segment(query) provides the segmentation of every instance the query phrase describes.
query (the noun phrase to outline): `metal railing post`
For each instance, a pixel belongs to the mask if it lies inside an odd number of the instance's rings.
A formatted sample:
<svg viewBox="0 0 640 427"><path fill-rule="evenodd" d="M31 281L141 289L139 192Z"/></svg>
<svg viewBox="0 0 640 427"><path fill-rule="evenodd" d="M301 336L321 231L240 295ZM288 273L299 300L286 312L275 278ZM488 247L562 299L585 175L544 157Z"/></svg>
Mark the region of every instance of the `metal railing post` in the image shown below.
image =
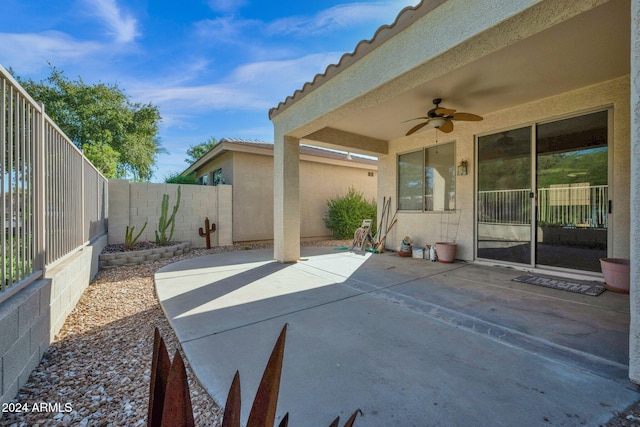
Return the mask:
<svg viewBox="0 0 640 427"><path fill-rule="evenodd" d="M44 103L39 102L40 111L40 115L36 134L38 139L35 144L35 148L37 152L35 169L36 171L36 200L34 212L36 216L36 252L37 250L36 262L38 267L42 272L43 277L46 272L46 210L46 181L45 142L46 138L45 109Z"/></svg>

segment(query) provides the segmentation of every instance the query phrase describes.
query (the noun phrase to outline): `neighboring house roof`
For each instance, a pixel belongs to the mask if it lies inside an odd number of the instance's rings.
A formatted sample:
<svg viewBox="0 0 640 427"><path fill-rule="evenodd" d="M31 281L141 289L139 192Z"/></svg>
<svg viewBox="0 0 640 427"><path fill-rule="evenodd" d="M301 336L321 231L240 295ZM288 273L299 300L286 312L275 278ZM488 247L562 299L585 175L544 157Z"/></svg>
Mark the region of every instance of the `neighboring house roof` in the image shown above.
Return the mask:
<svg viewBox="0 0 640 427"><path fill-rule="evenodd" d="M182 173L182 175L187 175L196 171L212 160L227 152L246 152L273 156L274 144L275 143L257 140L250 140L234 138L223 138L213 147ZM301 157L306 156L314 157L318 159L327 159L339 161L346 161L362 165L369 165L373 167L377 167L377 159L349 153L325 149L301 144L300 147L300 153Z"/></svg>
<svg viewBox="0 0 640 427"><path fill-rule="evenodd" d="M330 64L322 74L316 74L312 81L305 83L301 89L295 91L293 95L289 96L275 107L269 110L269 117L270 119L278 114L347 68L354 63L358 61L392 37L404 30L420 18L428 13L447 0L422 0L418 5L406 7L400 11L394 22L390 25L383 25L377 29L371 40L361 40L357 45L353 52L344 54L340 59L337 64Z"/></svg>

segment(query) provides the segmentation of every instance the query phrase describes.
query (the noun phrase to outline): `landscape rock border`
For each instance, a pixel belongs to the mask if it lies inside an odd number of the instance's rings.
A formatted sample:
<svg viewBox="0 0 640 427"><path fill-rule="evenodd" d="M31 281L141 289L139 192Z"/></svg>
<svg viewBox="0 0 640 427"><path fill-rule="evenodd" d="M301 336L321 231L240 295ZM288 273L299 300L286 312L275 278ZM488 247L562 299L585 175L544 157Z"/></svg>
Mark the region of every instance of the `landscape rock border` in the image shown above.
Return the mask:
<svg viewBox="0 0 640 427"><path fill-rule="evenodd" d="M190 242L186 241L174 245L142 250L138 250L121 252L103 253L99 255L99 270L123 266L138 265L164 259L166 259L183 254L189 250Z"/></svg>

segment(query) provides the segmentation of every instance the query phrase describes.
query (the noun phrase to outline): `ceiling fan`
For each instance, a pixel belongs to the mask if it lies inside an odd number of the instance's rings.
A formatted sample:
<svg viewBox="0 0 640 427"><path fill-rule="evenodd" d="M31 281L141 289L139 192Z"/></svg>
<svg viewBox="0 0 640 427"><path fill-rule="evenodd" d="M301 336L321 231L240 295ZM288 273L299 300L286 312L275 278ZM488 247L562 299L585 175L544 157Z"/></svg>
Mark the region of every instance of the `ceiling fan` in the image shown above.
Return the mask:
<svg viewBox="0 0 640 427"><path fill-rule="evenodd" d="M453 122L454 120L463 121L480 121L484 119L482 117L474 114L462 112L458 112L454 109L450 109L438 106L443 100L439 98L432 100L435 107L428 111L426 116L408 120L402 123L414 120L426 120L412 128L406 133L406 136L410 135L428 125L446 133L452 132L454 127Z"/></svg>

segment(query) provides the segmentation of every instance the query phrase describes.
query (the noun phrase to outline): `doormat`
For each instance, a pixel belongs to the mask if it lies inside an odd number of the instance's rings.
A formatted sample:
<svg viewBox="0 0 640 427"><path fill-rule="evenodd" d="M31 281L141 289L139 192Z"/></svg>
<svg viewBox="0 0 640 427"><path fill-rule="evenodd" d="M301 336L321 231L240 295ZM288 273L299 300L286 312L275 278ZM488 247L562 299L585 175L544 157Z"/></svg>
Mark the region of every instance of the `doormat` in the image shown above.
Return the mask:
<svg viewBox="0 0 640 427"><path fill-rule="evenodd" d="M599 296L605 289L604 285L598 282L582 281L573 281L544 276L530 274L526 274L512 279L514 281L566 291L592 296Z"/></svg>

